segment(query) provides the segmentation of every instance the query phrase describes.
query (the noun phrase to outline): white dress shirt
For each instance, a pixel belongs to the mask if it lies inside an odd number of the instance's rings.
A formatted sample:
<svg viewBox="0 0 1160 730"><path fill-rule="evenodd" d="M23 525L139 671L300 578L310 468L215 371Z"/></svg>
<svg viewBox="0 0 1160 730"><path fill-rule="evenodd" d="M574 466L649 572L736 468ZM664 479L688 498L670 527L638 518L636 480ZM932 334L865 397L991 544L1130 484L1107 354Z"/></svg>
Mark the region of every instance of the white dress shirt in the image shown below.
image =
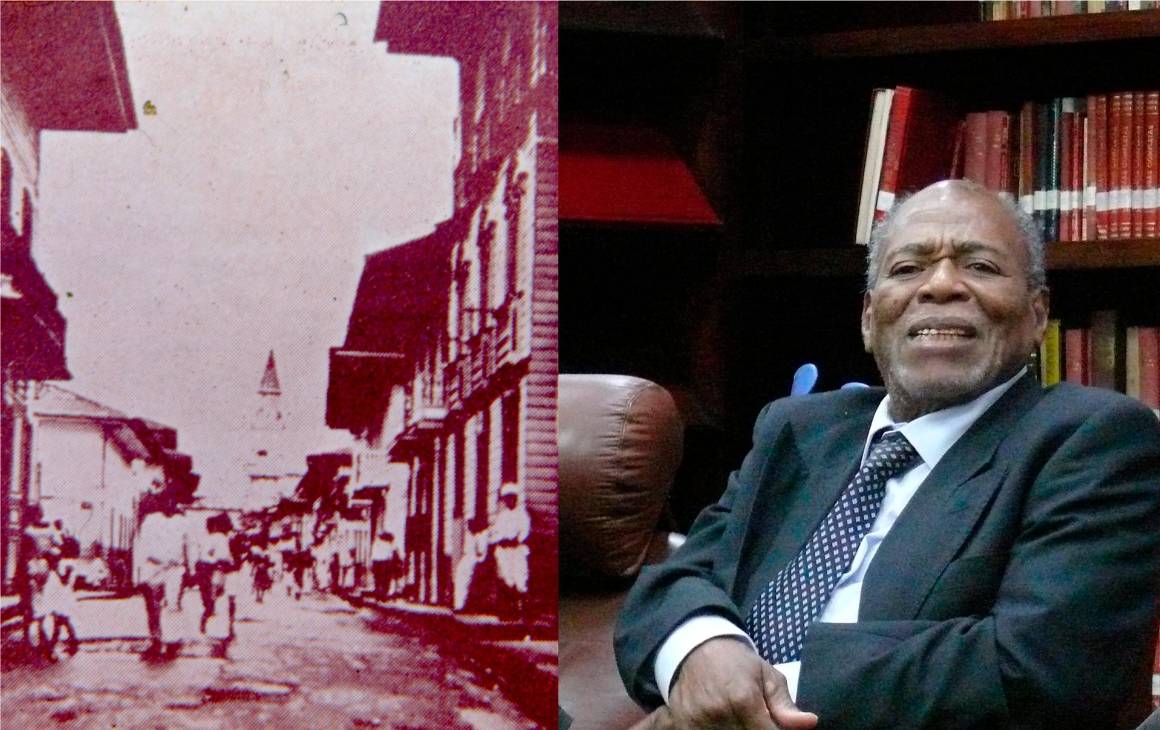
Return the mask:
<svg viewBox="0 0 1160 730"><path fill-rule="evenodd" d="M882 400L873 417L863 449L862 464L867 457L872 439L881 429L899 430L917 451L921 461L904 473L888 480L882 506L868 533L863 538L849 568L838 581L833 592L816 620L831 623L857 623L862 583L878 548L903 510L925 479L941 459L978 418L1025 374L1021 369L1015 376L968 403L924 415L909 422L896 422L888 415L889 395ZM719 614L700 614L687 619L671 632L662 644L654 664L654 675L658 687L667 704L672 679L688 654L709 639L726 636L738 638L756 651L755 646L744 630ZM796 700L801 661L774 665L786 677L791 697Z"/></svg>

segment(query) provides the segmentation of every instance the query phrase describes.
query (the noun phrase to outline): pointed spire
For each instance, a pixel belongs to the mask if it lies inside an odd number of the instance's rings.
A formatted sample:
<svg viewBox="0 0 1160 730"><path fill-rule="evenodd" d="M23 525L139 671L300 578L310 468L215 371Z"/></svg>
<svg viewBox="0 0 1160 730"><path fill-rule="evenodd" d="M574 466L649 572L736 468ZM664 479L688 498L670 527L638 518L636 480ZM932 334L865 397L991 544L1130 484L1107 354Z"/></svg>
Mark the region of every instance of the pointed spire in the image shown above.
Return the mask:
<svg viewBox="0 0 1160 730"><path fill-rule="evenodd" d="M270 350L267 363L264 374L262 378L258 393L261 395L281 395L279 380L278 379L273 351Z"/></svg>

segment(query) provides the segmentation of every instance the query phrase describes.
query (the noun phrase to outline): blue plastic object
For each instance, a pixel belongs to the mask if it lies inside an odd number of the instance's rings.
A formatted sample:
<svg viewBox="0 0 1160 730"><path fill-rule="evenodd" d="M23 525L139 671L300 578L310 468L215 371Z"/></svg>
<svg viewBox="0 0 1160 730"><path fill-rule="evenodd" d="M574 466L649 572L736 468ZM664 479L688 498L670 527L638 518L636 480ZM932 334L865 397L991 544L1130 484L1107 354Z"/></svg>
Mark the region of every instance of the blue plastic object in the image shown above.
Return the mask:
<svg viewBox="0 0 1160 730"><path fill-rule="evenodd" d="M817 382L818 376L818 369L813 363L806 363L799 367L794 375L790 393L791 396L804 395L810 393Z"/></svg>
<svg viewBox="0 0 1160 730"><path fill-rule="evenodd" d="M817 382L819 374L816 366L811 363L806 363L798 368L793 377L793 381L791 387L790 395L795 396L809 394L813 389ZM840 387L846 389L866 388L871 386L864 383L858 382L849 382Z"/></svg>

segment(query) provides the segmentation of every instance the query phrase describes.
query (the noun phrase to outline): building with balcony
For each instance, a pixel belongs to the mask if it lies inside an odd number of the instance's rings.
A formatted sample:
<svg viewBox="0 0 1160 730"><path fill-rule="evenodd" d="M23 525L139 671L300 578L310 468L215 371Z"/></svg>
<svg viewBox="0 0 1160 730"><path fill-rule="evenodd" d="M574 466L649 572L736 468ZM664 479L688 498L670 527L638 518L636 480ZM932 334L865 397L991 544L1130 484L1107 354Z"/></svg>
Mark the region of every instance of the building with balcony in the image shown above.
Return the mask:
<svg viewBox="0 0 1160 730"><path fill-rule="evenodd" d="M31 435L27 407L30 388L38 382L71 378L65 358L66 323L57 306L57 295L38 268L34 258L34 232L38 211L41 130L124 132L137 127L120 28L111 2L73 3L6 2L0 5L0 68L2 72L0 120L2 147L0 201L0 283L4 340L2 355L3 403L0 431L0 476L2 491L0 555L4 591L11 589L19 564L18 548L29 484L29 447Z"/></svg>
<svg viewBox="0 0 1160 730"><path fill-rule="evenodd" d="M411 600L463 612L500 615L494 569L489 572L486 557L473 566L472 556L498 515L501 488L518 489L531 520L528 606L522 616L502 618L532 624L551 624L557 587L556 516L556 281L557 277L556 186L556 66L555 5L540 3L412 4L382 3L376 36L390 52L451 57L459 63L460 88L453 214L429 235L367 256L343 346L331 349L327 425L348 430L357 438L355 462L377 465L352 477L354 494L383 490L376 528L390 524L405 552L405 596Z"/></svg>

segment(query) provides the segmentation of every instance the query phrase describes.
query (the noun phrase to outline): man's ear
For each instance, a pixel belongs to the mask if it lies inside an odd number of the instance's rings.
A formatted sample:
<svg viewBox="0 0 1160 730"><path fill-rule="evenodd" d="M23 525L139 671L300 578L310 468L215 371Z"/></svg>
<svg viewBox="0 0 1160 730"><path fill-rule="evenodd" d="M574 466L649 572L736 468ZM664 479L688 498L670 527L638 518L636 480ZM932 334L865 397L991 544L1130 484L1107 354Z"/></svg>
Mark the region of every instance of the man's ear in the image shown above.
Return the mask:
<svg viewBox="0 0 1160 730"><path fill-rule="evenodd" d="M1034 317L1035 329L1035 343L1037 347L1042 343L1049 315L1049 311L1050 293L1046 287L1033 294L1031 305Z"/></svg>
<svg viewBox="0 0 1160 730"><path fill-rule="evenodd" d="M872 316L873 310L872 293L866 292L863 299L863 305L861 319L861 331L865 352L872 353L872 341L871 337L873 332Z"/></svg>

